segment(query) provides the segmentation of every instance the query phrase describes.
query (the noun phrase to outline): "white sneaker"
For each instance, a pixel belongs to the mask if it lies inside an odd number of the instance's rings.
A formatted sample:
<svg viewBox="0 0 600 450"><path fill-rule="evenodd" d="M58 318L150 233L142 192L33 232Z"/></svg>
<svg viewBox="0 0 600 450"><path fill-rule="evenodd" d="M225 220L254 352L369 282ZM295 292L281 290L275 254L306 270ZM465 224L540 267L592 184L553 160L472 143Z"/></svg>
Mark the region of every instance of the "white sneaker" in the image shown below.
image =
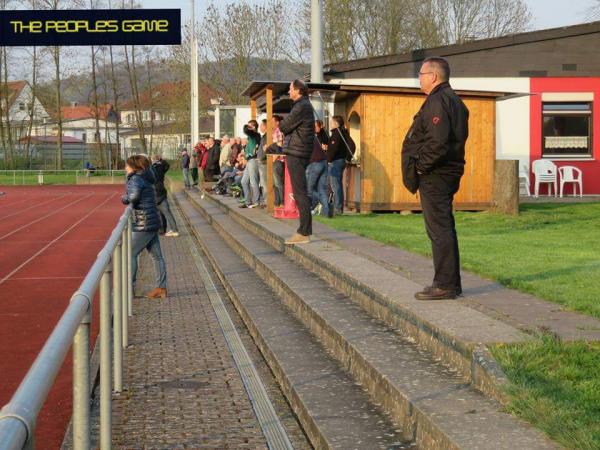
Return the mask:
<svg viewBox="0 0 600 450"><path fill-rule="evenodd" d="M165 234L166 237L177 237L179 236L179 232L170 230L166 233Z"/></svg>
<svg viewBox="0 0 600 450"><path fill-rule="evenodd" d="M200 198L203 199L205 198L205 194L206 193L202 192Z"/></svg>
<svg viewBox="0 0 600 450"><path fill-rule="evenodd" d="M254 208L259 206L259 204L250 204L246 207L250 208Z"/></svg>

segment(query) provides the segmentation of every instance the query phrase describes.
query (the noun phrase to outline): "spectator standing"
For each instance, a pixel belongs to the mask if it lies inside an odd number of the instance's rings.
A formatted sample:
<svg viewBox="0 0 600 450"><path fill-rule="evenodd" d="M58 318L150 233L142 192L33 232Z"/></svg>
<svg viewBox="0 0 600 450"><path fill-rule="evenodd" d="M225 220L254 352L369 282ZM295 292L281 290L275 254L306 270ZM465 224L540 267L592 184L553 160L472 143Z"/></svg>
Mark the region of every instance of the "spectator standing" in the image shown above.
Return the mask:
<svg viewBox="0 0 600 450"><path fill-rule="evenodd" d="M330 213L329 207L328 190L328 166L326 150L329 139L320 119L315 122L315 129L316 139L313 145L313 149L308 167L306 172L308 193L311 200L311 207L313 214L319 214L328 217Z"/></svg>
<svg viewBox="0 0 600 450"><path fill-rule="evenodd" d="M344 119L337 115L332 117L330 121L331 135L327 148L328 169L331 186L333 194L334 214L339 215L343 213L344 198L343 185L343 175L347 162L351 161L355 146L353 141L344 125Z"/></svg>
<svg viewBox="0 0 600 450"><path fill-rule="evenodd" d="M245 146L244 151L246 162L246 167L242 179L242 186L244 193L244 203L239 207L246 208L252 208L258 206L259 196L259 170L257 156L257 152L261 137L258 131L258 124L256 120L251 120L242 128L247 137L247 142Z"/></svg>
<svg viewBox="0 0 600 450"><path fill-rule="evenodd" d="M223 174L224 171L230 170L233 166L230 161L231 159L231 149L232 145L230 139L228 135L224 135L221 142L221 147L219 160L220 174Z"/></svg>
<svg viewBox="0 0 600 450"><path fill-rule="evenodd" d="M453 198L459 187L465 164L465 144L468 137L468 125L469 111L450 86L450 68L447 61L440 57L432 57L424 60L419 73L420 87L427 97L408 132L403 145L403 180L406 187L412 192L419 191L426 231L431 242L435 276L432 285L414 295L419 300L436 300L453 299L462 293L458 242L453 213Z"/></svg>
<svg viewBox="0 0 600 450"><path fill-rule="evenodd" d="M210 182L214 181L215 177L220 175L219 158L220 160L220 147L212 136L207 139L208 152L207 163L205 171L206 180Z"/></svg>
<svg viewBox="0 0 600 450"><path fill-rule="evenodd" d="M155 186L156 179L148 158L143 155L134 155L127 159L125 168L127 176L126 187L126 193L122 198L122 203L133 207L132 251L132 280L135 287L138 265L138 256L144 249L148 250L154 262L157 287L144 296L148 298L166 298L167 294L166 284L167 280L166 267L161 251L159 235L160 222L155 193Z"/></svg>
<svg viewBox="0 0 600 450"><path fill-rule="evenodd" d="M181 154L181 167L183 175L183 178L184 184L186 188L191 188L189 172L190 162L190 158L188 152L184 149Z"/></svg>
<svg viewBox="0 0 600 450"><path fill-rule="evenodd" d="M313 108L308 97L308 89L304 81L297 79L290 83L289 94L294 103L289 115L280 123L280 130L285 136L283 152L286 156L286 162L295 201L299 211L300 219L299 227L296 233L285 241L286 245L309 243L312 232L312 220L309 197L307 192L306 171L312 152L315 139Z"/></svg>
<svg viewBox="0 0 600 450"><path fill-rule="evenodd" d="M267 120L263 119L260 124L259 128L260 136L261 134L260 142L257 148L257 156L259 172L259 184L260 190L259 207L265 207L267 202L268 194L267 171Z"/></svg>
<svg viewBox="0 0 600 450"><path fill-rule="evenodd" d="M284 166L283 157L278 156L273 163L273 179L274 201L275 207L279 207L283 206L284 198ZM274 125L275 128L272 135L272 144L270 153L275 153L277 154L282 152L284 137L279 127L282 120L281 115L273 115Z"/></svg>
<svg viewBox="0 0 600 450"><path fill-rule="evenodd" d="M198 182L198 165L197 152L193 148L190 155L190 173L192 182L192 186L197 186Z"/></svg>
<svg viewBox="0 0 600 450"><path fill-rule="evenodd" d="M168 162L162 159L161 154L156 154L152 156L152 167L156 179L155 186L156 201L158 209L164 216L166 220L165 226L166 230L165 236L170 236L174 237L179 236L177 224L170 208L167 192L164 182L165 175L168 171L170 167Z"/></svg>

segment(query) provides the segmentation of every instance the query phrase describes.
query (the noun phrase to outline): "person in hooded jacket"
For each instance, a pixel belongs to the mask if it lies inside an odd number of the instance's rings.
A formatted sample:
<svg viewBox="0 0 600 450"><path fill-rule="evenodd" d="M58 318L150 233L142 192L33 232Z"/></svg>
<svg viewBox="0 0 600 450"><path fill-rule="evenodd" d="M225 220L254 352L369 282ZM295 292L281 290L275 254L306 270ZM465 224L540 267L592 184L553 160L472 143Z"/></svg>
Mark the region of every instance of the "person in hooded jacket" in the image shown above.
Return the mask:
<svg viewBox="0 0 600 450"><path fill-rule="evenodd" d="M168 162L162 159L161 154L156 154L152 156L152 167L156 178L155 189L157 205L158 209L163 215L166 221L166 231L165 236L171 237L175 237L179 236L177 224L170 208L166 189L164 183L165 174L169 170L170 166Z"/></svg>
<svg viewBox="0 0 600 450"><path fill-rule="evenodd" d="M138 265L137 260L140 253L147 248L154 262L156 277L156 287L144 296L148 298L166 298L167 294L166 283L167 279L166 268L161 250L159 237L160 219L156 201L155 187L156 179L154 172L147 157L143 155L133 155L126 160L126 170L127 177L126 186L126 193L122 198L122 203L133 207L132 221L132 280L135 287Z"/></svg>
<svg viewBox="0 0 600 450"><path fill-rule="evenodd" d="M328 170L333 196L334 214L339 215L343 213L344 196L343 187L343 175L347 162L351 161L353 157L353 152L355 149L355 145L348 131L344 125L344 120L340 115L335 115L330 119L331 136L328 144L323 147L327 149Z"/></svg>

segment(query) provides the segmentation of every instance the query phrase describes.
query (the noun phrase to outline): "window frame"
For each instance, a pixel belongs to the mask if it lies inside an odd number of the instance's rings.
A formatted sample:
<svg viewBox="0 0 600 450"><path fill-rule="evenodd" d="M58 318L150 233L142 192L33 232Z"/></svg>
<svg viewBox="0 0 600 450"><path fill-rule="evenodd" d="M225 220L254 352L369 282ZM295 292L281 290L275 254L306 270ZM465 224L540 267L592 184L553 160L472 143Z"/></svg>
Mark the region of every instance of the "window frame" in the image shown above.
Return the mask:
<svg viewBox="0 0 600 450"><path fill-rule="evenodd" d="M560 100L550 100L542 101L541 106L541 127L540 131L541 145L541 156L543 159L564 160L589 160L594 159L593 151L594 147L594 100ZM546 148L544 130L544 117L557 117L555 116L583 117L588 118L588 147L586 153L554 153L548 154ZM562 104L569 105L582 104L587 102L588 106L588 111L578 111L575 109L571 109L551 111L545 111L544 106L550 104Z"/></svg>

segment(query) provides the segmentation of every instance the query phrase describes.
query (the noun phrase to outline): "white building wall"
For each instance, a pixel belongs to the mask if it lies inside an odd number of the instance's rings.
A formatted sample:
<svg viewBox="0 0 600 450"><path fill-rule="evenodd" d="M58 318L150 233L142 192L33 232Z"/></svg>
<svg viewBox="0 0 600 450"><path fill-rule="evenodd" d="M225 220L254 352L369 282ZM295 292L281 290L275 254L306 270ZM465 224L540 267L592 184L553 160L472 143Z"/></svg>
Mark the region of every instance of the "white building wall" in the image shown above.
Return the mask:
<svg viewBox="0 0 600 450"><path fill-rule="evenodd" d="M243 128L246 123L251 119L251 110L250 106L241 106L236 108L236 111L234 127L235 137L244 137Z"/></svg>

